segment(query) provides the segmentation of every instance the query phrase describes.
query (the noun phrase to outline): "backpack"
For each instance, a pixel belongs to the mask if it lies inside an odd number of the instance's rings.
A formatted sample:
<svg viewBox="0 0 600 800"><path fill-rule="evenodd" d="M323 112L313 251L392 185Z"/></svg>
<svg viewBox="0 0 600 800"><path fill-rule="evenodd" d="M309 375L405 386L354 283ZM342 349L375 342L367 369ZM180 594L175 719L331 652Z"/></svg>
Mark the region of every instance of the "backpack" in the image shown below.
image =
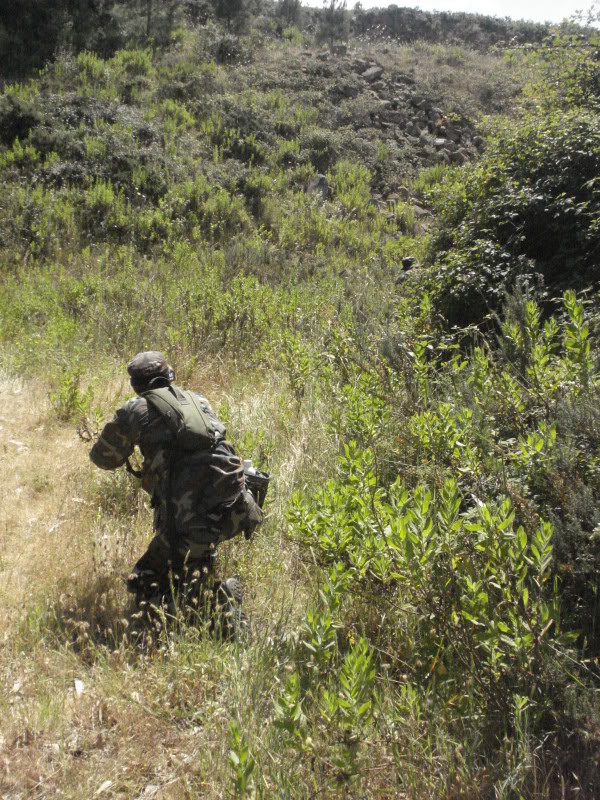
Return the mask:
<svg viewBox="0 0 600 800"><path fill-rule="evenodd" d="M217 430L210 416L203 410L199 398L191 392L172 385L168 387L148 390L141 395L162 417L175 438L178 449L188 451L212 449L217 439L216 435Z"/></svg>

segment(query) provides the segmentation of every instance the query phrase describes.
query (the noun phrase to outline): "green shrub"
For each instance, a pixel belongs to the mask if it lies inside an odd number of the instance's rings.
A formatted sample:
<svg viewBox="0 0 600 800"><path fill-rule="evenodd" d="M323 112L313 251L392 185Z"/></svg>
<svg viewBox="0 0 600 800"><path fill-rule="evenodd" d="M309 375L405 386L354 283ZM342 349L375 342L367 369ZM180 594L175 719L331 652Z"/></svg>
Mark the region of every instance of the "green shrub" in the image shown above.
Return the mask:
<svg viewBox="0 0 600 800"><path fill-rule="evenodd" d="M0 141L6 145L12 145L15 139L26 140L31 130L39 125L41 121L41 115L31 99L20 98L17 94L5 91L0 98Z"/></svg>
<svg viewBox="0 0 600 800"><path fill-rule="evenodd" d="M65 422L79 421L89 413L93 395L92 387L88 386L86 390L82 391L80 386L81 378L81 372L72 373L65 371L56 378L56 388L50 391L49 397L54 414L58 420Z"/></svg>
<svg viewBox="0 0 600 800"><path fill-rule="evenodd" d="M508 293L517 285L538 292L540 297L551 297L568 287L579 289L597 283L596 267L598 232L600 228L600 184L596 178L600 169L600 121L592 112L575 110L544 115L531 115L517 124L505 123L497 126L482 162L442 182L439 189L433 192L441 220L429 256L435 267L435 280L439 282L438 308L450 324L466 324L480 321L491 311L498 311Z"/></svg>
<svg viewBox="0 0 600 800"><path fill-rule="evenodd" d="M237 63L242 57L243 51L239 37L233 34L227 33L222 33L215 41L213 45L213 57L217 64L228 64Z"/></svg>
<svg viewBox="0 0 600 800"><path fill-rule="evenodd" d="M341 476L311 497L296 496L289 514L295 535L327 563L342 562L347 572L346 591L365 591L364 584L372 584L372 592L379 594L378 625L388 625L389 647L402 661L409 653L413 669L436 693L453 695L453 702L476 718L481 712L497 731L510 722L515 694L526 697L531 712L539 721L549 707L559 712L558 686L552 691L554 676L550 665L567 640L560 637L558 587L552 583L552 526L547 522L530 532L514 525L514 513L509 500L469 508L451 479L436 493L421 485L409 492L399 479L387 489L378 484L373 454L349 443L341 460ZM402 622L397 614L414 614L413 623ZM470 704L477 702L479 712Z"/></svg>

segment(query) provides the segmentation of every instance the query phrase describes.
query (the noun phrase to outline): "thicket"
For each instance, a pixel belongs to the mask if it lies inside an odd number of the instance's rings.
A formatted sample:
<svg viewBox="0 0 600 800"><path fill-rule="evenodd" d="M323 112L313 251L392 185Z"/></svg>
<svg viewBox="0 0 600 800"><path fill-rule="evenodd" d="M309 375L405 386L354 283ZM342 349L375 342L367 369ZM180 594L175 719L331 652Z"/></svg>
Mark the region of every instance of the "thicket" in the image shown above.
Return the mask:
<svg viewBox="0 0 600 800"><path fill-rule="evenodd" d="M518 287L532 291L539 298L553 299L567 287L579 290L598 287L600 204L598 181L600 162L599 93L597 48L600 42L596 35L584 48L577 39L557 36L551 49L541 49L546 78L534 88L533 110L516 122L496 121L489 127L486 153L482 160L457 175L452 175L430 195L441 220L430 246L429 259L435 266L435 280L440 282L439 309L450 325L478 322L487 314L499 311L507 294Z"/></svg>
<svg viewBox="0 0 600 800"><path fill-rule="evenodd" d="M557 46L530 55L541 76L510 120L487 121L485 154L471 166L435 168L419 175L405 162L407 191L435 212L426 229L417 225L413 204L399 200L385 212L370 200L389 158L386 141L374 148L321 111L314 87L290 96L299 73L286 71L278 42L242 64L217 64L209 29L183 31L175 50L126 49L106 58L88 52L58 57L35 82L6 86L0 98L1 251L0 340L6 369L45 377L56 416L93 425L107 410L96 405L100 371L151 345L168 351L181 381L193 381L202 360L217 359L224 372L265 388L260 430L236 420L236 397L220 409L244 450L272 470L276 486L290 440L304 469L276 494L262 544L265 550L282 536L297 558L306 604L239 656L248 663L237 706L225 713L229 751L230 787L235 796L272 796L274 785L288 796L532 797L596 797L599 791L597 690L600 449L597 253L598 233L598 122L595 50L578 49L576 63ZM172 693L159 714L175 727L198 724L199 663L230 685L234 657L183 625L163 644L154 664ZM71 637L59 623L67 602L58 598L29 616L18 648L40 647L47 625L59 646L84 663L108 660L107 636ZM88 492L93 511L123 520L133 497L124 477ZM315 172L325 172L330 190L326 198L305 191ZM117 644L135 672L134 648L124 637Z"/></svg>

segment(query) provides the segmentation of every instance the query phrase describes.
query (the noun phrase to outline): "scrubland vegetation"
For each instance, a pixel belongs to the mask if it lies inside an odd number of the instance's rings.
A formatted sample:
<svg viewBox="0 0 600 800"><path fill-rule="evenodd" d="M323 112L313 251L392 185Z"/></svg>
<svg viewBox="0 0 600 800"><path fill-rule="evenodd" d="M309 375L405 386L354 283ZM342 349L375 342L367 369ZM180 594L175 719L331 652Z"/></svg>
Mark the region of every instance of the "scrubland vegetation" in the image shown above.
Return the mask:
<svg viewBox="0 0 600 800"><path fill-rule="evenodd" d="M459 44L350 38L348 56L318 53L311 25L271 10L243 25L179 15L174 2L170 39L143 41L143 29L97 53L68 44L39 74L4 86L0 98L0 428L3 503L0 512L0 664L0 793L4 798L183 797L532 799L595 798L600 794L599 622L600 412L598 269L600 221L600 41L589 32L529 36L536 46L475 50ZM224 643L211 636L201 615L149 630L139 623L123 581L151 534L151 511L134 477L96 472L87 461L88 441L130 392L123 365L142 348L166 352L181 383L209 396L239 451L272 474L266 521L251 542L233 541L220 548L220 572L241 575L252 632L245 642ZM437 126L476 144L457 163L405 127L425 109ZM371 63L379 63L394 99L383 101L360 75ZM317 172L327 176L328 195L306 190Z"/></svg>

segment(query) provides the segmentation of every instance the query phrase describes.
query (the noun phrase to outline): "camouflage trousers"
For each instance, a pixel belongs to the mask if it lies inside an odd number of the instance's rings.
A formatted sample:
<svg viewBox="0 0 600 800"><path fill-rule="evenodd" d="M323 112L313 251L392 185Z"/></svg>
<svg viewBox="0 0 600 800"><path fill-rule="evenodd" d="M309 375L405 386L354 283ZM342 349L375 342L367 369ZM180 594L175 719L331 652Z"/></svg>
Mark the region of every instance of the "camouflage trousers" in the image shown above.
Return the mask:
<svg viewBox="0 0 600 800"><path fill-rule="evenodd" d="M160 529L144 554L137 562L128 580L128 590L136 595L138 599L156 599L171 595L174 590L186 594L199 595L203 590L211 587L214 579L216 548L220 542L225 541L242 532L249 534L262 522L262 513L251 494L244 490L232 505L219 507L198 518L184 531L177 531L174 541L170 542L166 532Z"/></svg>

